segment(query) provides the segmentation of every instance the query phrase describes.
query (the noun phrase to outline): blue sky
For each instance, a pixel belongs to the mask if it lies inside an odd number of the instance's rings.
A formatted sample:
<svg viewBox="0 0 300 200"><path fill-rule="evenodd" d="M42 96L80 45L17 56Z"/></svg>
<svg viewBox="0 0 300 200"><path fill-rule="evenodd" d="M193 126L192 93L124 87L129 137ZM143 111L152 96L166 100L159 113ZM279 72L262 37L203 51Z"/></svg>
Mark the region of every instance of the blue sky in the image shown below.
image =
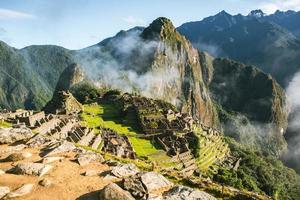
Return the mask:
<svg viewBox="0 0 300 200"><path fill-rule="evenodd" d="M248 14L251 10L259 8L264 10L265 12L270 13L278 9L283 10L293 9L300 10L300 0L197 0L0 0L0 40L5 42L14 47L19 48L34 44L53 44L63 46L70 49L79 49L99 42L103 39L114 35L120 30L126 30L137 25L142 26L146 26L156 18L162 16L170 18L176 27L185 22L202 20L205 17L213 15L223 10L233 14L241 13Z"/></svg>

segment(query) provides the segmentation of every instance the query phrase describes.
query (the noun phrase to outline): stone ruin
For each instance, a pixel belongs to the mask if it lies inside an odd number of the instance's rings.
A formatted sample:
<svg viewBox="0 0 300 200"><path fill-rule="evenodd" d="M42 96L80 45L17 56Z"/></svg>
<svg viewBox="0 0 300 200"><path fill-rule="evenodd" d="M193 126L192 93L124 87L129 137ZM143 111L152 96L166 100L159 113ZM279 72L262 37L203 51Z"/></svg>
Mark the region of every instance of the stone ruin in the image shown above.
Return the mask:
<svg viewBox="0 0 300 200"><path fill-rule="evenodd" d="M121 136L119 135L114 131L110 129L104 128L101 130L102 134L103 144L102 151L110 153L119 157L125 158L136 159L136 153L135 153L127 136Z"/></svg>
<svg viewBox="0 0 300 200"><path fill-rule="evenodd" d="M64 115L76 114L82 111L83 109L83 107L69 91L58 91L60 92L56 92L56 93L51 100L47 104L44 108L44 109L46 113L50 113Z"/></svg>
<svg viewBox="0 0 300 200"><path fill-rule="evenodd" d="M186 114L182 114L178 112L174 106L168 103L159 100L155 100L143 97L131 95L126 93L120 97L120 101L123 105L123 111L126 115L130 114L136 116L139 125L143 133L148 134L156 134L168 132L172 131L175 132L179 132L183 133L188 132L194 120Z"/></svg>
<svg viewBox="0 0 300 200"><path fill-rule="evenodd" d="M42 112L38 112L28 111L29 112L24 112L16 117L16 121L17 120L22 123L25 123L26 126L31 127L36 127L37 125L36 123L41 120L45 118L45 114L42 110Z"/></svg>
<svg viewBox="0 0 300 200"><path fill-rule="evenodd" d="M189 147L189 140L195 140L195 139L192 134L187 134L180 136L179 136L174 133L170 132L171 133L167 133L159 135L155 137L157 142L160 144L170 157L172 157L175 162L176 160L178 164L177 168L181 169L181 173L185 175L185 176L189 176L193 174L196 169L198 168L193 154Z"/></svg>
<svg viewBox="0 0 300 200"><path fill-rule="evenodd" d="M74 143L77 143L82 146L88 146L95 150L98 150L102 141L101 133L96 135L92 129L82 126L74 126L72 130L68 132L68 135L67 140Z"/></svg>

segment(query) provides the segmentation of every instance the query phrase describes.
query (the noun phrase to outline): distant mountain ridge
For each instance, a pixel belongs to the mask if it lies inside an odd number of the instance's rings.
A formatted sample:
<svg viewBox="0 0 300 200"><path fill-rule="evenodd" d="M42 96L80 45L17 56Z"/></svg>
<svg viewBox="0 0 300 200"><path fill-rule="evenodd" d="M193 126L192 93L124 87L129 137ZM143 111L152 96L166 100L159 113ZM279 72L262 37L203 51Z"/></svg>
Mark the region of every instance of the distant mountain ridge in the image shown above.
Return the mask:
<svg viewBox="0 0 300 200"><path fill-rule="evenodd" d="M300 70L300 40L297 36L300 28L298 21L300 14L292 11L282 12L278 11L271 15L266 15L260 10L256 10L245 16L240 14L236 15L231 15L223 11L214 16L208 17L200 21L186 23L178 27L178 31L189 39L197 49L207 51L216 56L230 58L248 64L254 65L260 67L264 72L272 74L281 85L285 86L296 72Z"/></svg>

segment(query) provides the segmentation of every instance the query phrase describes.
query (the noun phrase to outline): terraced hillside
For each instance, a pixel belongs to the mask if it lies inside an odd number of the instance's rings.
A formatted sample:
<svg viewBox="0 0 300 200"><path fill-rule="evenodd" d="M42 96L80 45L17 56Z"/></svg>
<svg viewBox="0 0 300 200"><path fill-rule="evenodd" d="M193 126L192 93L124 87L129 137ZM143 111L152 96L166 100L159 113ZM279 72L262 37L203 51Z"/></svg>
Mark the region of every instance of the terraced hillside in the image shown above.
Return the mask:
<svg viewBox="0 0 300 200"><path fill-rule="evenodd" d="M222 135L211 129L204 127L196 122L192 122L194 127L192 131L182 122L182 127L178 126L176 122L180 122L178 117L181 113L171 112L173 107L163 102L126 94L117 96L112 95L97 103L88 104L84 105L84 111L80 115L82 120L81 124L93 129L96 134L103 134L103 129L110 129L122 137L127 137L134 151L139 158L152 162L157 163L158 167L165 168L173 168L181 172L189 172L188 174L198 168L202 173L211 172L215 172L218 164L222 163L229 154L229 150L223 139ZM178 142L186 137L189 144L190 138L183 135L191 131L195 132L198 138L199 144L195 146L190 145L190 150L184 150L184 145L182 148ZM177 144L177 153L172 153L171 147L165 147L164 145L171 146ZM172 145L167 143L174 139L177 142ZM166 106L169 114L165 115L164 106ZM170 130L174 130L174 136L169 134ZM148 106L147 115L144 108ZM165 125L169 128L158 127ZM166 125L170 119L170 126ZM157 124L154 126L150 125Z"/></svg>

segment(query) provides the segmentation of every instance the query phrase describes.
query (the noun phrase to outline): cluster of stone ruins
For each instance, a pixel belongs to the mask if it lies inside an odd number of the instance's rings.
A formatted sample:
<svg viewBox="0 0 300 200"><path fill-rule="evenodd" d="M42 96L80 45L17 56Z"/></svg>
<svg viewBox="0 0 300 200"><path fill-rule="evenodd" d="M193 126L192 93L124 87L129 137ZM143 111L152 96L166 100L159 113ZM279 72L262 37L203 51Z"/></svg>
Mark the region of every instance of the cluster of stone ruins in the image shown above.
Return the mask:
<svg viewBox="0 0 300 200"><path fill-rule="evenodd" d="M191 175L198 168L192 150L188 144L198 139L193 132L193 127L196 125L206 132L208 138L219 133L211 128L207 127L196 121L188 115L177 112L168 104L159 101L131 95L125 94L118 98L122 101L123 106L123 110L126 115L133 114L136 118L142 133L144 133L141 137L156 141L166 152L171 157L180 165L183 173L187 175ZM80 122L78 115L74 114L63 115L51 114L45 114L45 111L38 112L20 109L13 112L3 110L0 114L0 119L12 123L14 127L29 127L36 135L29 140L28 144L32 146L43 144L45 141L54 140L65 140L83 146L87 146L96 150L100 149L104 152L107 152L120 157L134 159L137 157L135 152L129 141L128 137L120 135L111 129L101 127L100 134L95 134L93 129L83 126Z"/></svg>

